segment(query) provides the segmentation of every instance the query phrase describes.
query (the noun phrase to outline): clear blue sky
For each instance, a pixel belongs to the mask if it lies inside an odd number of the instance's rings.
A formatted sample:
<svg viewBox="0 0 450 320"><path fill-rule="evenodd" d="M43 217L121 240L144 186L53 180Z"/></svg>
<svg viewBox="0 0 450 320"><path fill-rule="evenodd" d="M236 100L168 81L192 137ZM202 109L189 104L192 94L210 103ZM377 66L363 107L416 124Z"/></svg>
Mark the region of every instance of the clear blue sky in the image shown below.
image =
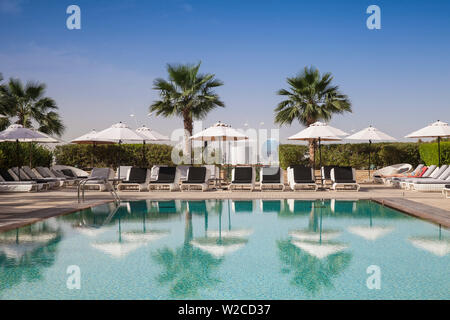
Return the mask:
<svg viewBox="0 0 450 320"><path fill-rule="evenodd" d="M67 128L64 138L71 139L94 128L102 129L115 122L124 121L135 127L136 123L129 115L135 114L138 123L153 127L166 134L182 125L180 119L147 118L148 107L157 97L151 88L155 77L165 77L165 64L202 61L202 71L214 74L226 83L218 92L227 105L225 109L212 112L205 121L205 126L221 120L239 128L247 121L253 127L264 121L266 129L273 127L273 111L280 99L276 94L277 90L286 86L285 79L299 72L305 66L315 65L322 72L331 72L342 91L349 96L353 104L354 113L333 118L331 124L344 130L361 129L371 124L398 138L435 120L450 121L450 1L327 1L173 0L156 1L78 0L73 1L57 0L0 0L0 70L5 78L18 77L24 80L36 80L48 84L47 94L56 99ZM82 13L82 29L69 31L66 27L66 7L71 4L80 5ZM367 30L365 9L373 3L381 7L382 30ZM300 124L282 129L281 136L285 137L300 130Z"/></svg>

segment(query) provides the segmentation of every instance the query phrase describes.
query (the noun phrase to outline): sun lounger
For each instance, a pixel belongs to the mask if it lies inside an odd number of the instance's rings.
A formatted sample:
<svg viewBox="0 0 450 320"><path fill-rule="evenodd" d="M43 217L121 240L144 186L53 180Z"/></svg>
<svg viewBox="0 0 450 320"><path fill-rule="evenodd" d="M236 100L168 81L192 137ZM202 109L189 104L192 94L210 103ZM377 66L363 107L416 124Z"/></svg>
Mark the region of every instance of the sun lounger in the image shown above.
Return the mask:
<svg viewBox="0 0 450 320"><path fill-rule="evenodd" d="M331 175L332 185L331 189L336 191L343 190L359 191L360 185L356 181L356 173L354 168L348 167L336 167L331 170Z"/></svg>
<svg viewBox="0 0 450 320"><path fill-rule="evenodd" d="M16 181L7 169L0 169L0 192L27 192L38 191L42 189L43 185L37 183L33 181Z"/></svg>
<svg viewBox="0 0 450 320"><path fill-rule="evenodd" d="M156 190L167 190L174 191L179 190L179 172L176 167L159 167L156 176L153 178L156 180L150 180L148 187L149 191Z"/></svg>
<svg viewBox="0 0 450 320"><path fill-rule="evenodd" d="M115 173L113 169L107 168L93 168L92 172L88 178L80 181L80 186L82 190L90 189L102 191L110 190L114 189L110 181L110 180L114 178Z"/></svg>
<svg viewBox="0 0 450 320"><path fill-rule="evenodd" d="M315 181L315 177L313 168L309 167L301 166L297 165L295 166L291 166L287 168L288 182L291 189L295 191L298 190L306 190L315 191L319 188Z"/></svg>
<svg viewBox="0 0 450 320"><path fill-rule="evenodd" d="M413 178L403 182L400 184L407 190L413 190L415 184L421 184L426 183L428 184L436 181L438 182L441 180L446 180L448 176L449 178L450 172L450 168L448 164L436 169L432 176L433 177L423 178Z"/></svg>
<svg viewBox="0 0 450 320"><path fill-rule="evenodd" d="M15 181L19 181L21 182L23 181L34 182L41 186L39 190L47 190L55 186L51 185L49 181L45 179L41 179L37 177L30 177L23 169L23 168L14 167L8 170L8 171L11 177L13 177Z"/></svg>
<svg viewBox="0 0 450 320"><path fill-rule="evenodd" d="M422 179L414 182L410 187L411 190L425 192L442 192L446 185L450 183L450 168L446 168L448 169L441 175L436 179L437 178L432 178Z"/></svg>
<svg viewBox="0 0 450 320"><path fill-rule="evenodd" d="M128 179L129 171L132 167L133 166L121 166L116 170L115 174L115 178L120 180L124 180ZM119 170L120 172L120 178L119 175ZM120 171L119 169L120 167Z"/></svg>
<svg viewBox="0 0 450 320"><path fill-rule="evenodd" d="M187 179L184 181L182 181L180 187L181 191L187 191L198 190L205 191L209 190L209 170L205 167L189 167L187 174Z"/></svg>
<svg viewBox="0 0 450 320"><path fill-rule="evenodd" d="M143 168L131 167L128 171L125 181L124 179L117 187L118 191L124 191L128 190L135 191L133 190L144 191L148 191L148 185L150 182L150 170Z"/></svg>
<svg viewBox="0 0 450 320"><path fill-rule="evenodd" d="M34 168L34 170L35 174L39 177L41 177L44 179L50 179L59 181L59 187L63 187L66 183L67 179L65 178L60 177L56 177L53 173L50 172L50 169L43 167L38 167Z"/></svg>
<svg viewBox="0 0 450 320"><path fill-rule="evenodd" d="M65 170L67 174L65 174L61 171L52 169L49 169L51 173L52 174L56 177L63 178L65 178L65 185L68 186L76 185L79 181L81 179L76 178L72 171L67 169Z"/></svg>
<svg viewBox="0 0 450 320"><path fill-rule="evenodd" d="M235 167L237 168L233 168L232 173L231 183L229 186L229 190L234 191L238 190L238 189L242 190L248 188L252 192L255 188L255 169L252 167Z"/></svg>
<svg viewBox="0 0 450 320"><path fill-rule="evenodd" d="M393 187L399 188L403 188L407 185L404 183L408 181L408 179L417 178L427 177L435 170L436 166L432 165L434 166L427 167L425 166L420 169L414 176L400 177L394 177L391 179L391 183Z"/></svg>
<svg viewBox="0 0 450 320"><path fill-rule="evenodd" d="M446 184L448 185L445 185L442 191L443 195L447 198L450 198L450 184Z"/></svg>
<svg viewBox="0 0 450 320"><path fill-rule="evenodd" d="M261 191L268 190L277 190L284 191L285 189L284 178L283 169L282 171L280 167L264 167L261 169L260 176L260 189Z"/></svg>
<svg viewBox="0 0 450 320"><path fill-rule="evenodd" d="M47 183L50 187L51 188L56 188L60 186L60 181L59 181L56 179L49 178L45 178L38 174L37 171L32 170L29 166L23 166L22 169L28 177L35 181L39 183L43 183L43 182Z"/></svg>
<svg viewBox="0 0 450 320"><path fill-rule="evenodd" d="M72 176L76 178L82 179L86 179L90 176L89 175L86 171L71 166L61 165L55 165L50 168L53 170L55 170L63 172L64 174L68 176Z"/></svg>
<svg viewBox="0 0 450 320"><path fill-rule="evenodd" d="M439 177L442 173L439 167L437 167L433 165L429 167L428 168L423 174L416 178L407 178L401 179L399 184L401 188L408 189L409 189L410 185L409 184L414 181L416 181L419 179L430 179L430 178L434 179Z"/></svg>
<svg viewBox="0 0 450 320"><path fill-rule="evenodd" d="M385 167L378 170L373 173L373 182L382 184L386 183L386 179L390 177L398 177L405 176L411 173L411 172L415 172L419 167L423 167L423 165L420 165L413 171L412 165L404 163L400 163L402 164L397 164Z"/></svg>

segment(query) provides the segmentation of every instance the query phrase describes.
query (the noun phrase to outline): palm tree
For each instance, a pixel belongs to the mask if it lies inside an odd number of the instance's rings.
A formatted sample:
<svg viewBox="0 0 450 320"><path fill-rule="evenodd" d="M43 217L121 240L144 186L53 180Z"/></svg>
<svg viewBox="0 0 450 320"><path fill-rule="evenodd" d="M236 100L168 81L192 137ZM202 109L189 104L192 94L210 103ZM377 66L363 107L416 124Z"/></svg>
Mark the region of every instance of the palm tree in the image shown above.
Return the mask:
<svg viewBox="0 0 450 320"><path fill-rule="evenodd" d="M59 115L56 111L58 108L54 100L44 96L45 92L45 84L31 82L27 82L25 87L19 79L10 79L9 82L0 86L0 112L9 117L9 119L4 119L0 125L4 127L8 126L11 122L10 118L17 117L16 123L31 128L35 122L39 128L36 129L48 134L55 134L59 136L63 133L65 128Z"/></svg>
<svg viewBox="0 0 450 320"><path fill-rule="evenodd" d="M158 90L161 99L153 103L150 107L150 112L156 112L156 115L162 115L166 117L179 116L183 118L185 133L185 143L184 154L190 154L190 144L188 138L192 136L193 124L193 119L203 119L209 112L218 107L224 107L224 104L213 90L215 88L223 85L223 82L214 78L215 74L199 74L200 62L196 65L187 64L185 65L167 65L168 80L160 78L155 80L153 89Z"/></svg>
<svg viewBox="0 0 450 320"><path fill-rule="evenodd" d="M290 124L296 119L301 124L308 126L319 120L329 121L333 114L341 114L345 112L352 112L351 107L351 103L346 95L339 92L338 87L331 85L333 77L330 73L320 74L319 70L313 67L305 67L303 72L294 77L287 78L287 82L290 87L289 89L280 89L277 94L288 98L279 103L276 109L275 123L282 125L285 124ZM310 141L309 146L310 162L314 164L314 154L316 141Z"/></svg>

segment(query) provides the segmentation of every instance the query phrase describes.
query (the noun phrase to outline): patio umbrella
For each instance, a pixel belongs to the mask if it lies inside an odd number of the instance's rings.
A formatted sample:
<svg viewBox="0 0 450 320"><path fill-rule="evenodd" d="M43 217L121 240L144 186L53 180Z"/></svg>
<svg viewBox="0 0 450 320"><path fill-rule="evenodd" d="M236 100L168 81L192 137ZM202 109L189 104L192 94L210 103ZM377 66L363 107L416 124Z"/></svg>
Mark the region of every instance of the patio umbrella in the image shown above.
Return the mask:
<svg viewBox="0 0 450 320"><path fill-rule="evenodd" d="M119 150L122 143L139 143L147 139L146 137L134 131L128 127L125 123L120 122L115 124L108 128L102 131L97 133L95 139L117 143L119 144ZM120 179L120 151L118 154L118 176Z"/></svg>
<svg viewBox="0 0 450 320"><path fill-rule="evenodd" d="M321 155L321 141L338 141L342 140L341 136L349 135L347 133L339 129L332 127L325 123L321 122L315 122L307 128L288 138L288 140L294 140L313 141L318 140L319 144L319 166L321 167L322 162ZM322 177L321 178L321 184L323 184Z"/></svg>
<svg viewBox="0 0 450 320"><path fill-rule="evenodd" d="M439 168L441 166L440 143L442 137L450 137L450 128L447 123L438 120L438 121L431 124L421 129L411 133L406 136L406 138L437 138L438 142L438 158L439 156L438 164Z"/></svg>
<svg viewBox="0 0 450 320"><path fill-rule="evenodd" d="M146 140L149 141L154 141L152 142L161 141L170 141L169 137L166 136L160 133L145 126L143 126L135 130L137 133L147 138L143 141L143 163L145 164L146 162L145 149Z"/></svg>
<svg viewBox="0 0 450 320"><path fill-rule="evenodd" d="M237 141L248 140L248 136L245 135L232 128L231 126L223 123L219 121L219 122L208 128L190 137L191 140L200 141L219 141L220 144L226 141Z"/></svg>
<svg viewBox="0 0 450 320"><path fill-rule="evenodd" d="M92 147L91 163L91 167L94 167L94 165L95 149L97 144L112 144L115 142L111 141L104 141L106 140L101 141L97 139L96 138L97 133L95 129L88 133L81 136L77 138L72 140L71 143L80 144L92 144L93 148Z"/></svg>
<svg viewBox="0 0 450 320"><path fill-rule="evenodd" d="M0 142L16 142L17 158L17 164L19 168L18 172L19 174L19 181L20 179L20 167L21 167L19 159L19 147L20 149L19 142L30 143L34 142L49 143L56 143L59 141L36 130L31 130L33 129L26 128L19 124L14 124L9 126L6 130L0 132ZM30 160L31 158L31 148L30 150Z"/></svg>
<svg viewBox="0 0 450 320"><path fill-rule="evenodd" d="M381 131L376 128L375 128L371 126L368 127L345 138L345 139L354 140L368 140L369 142L369 153L368 158L369 164L368 168L369 180L370 178L371 155L371 145L372 141L395 141L396 139Z"/></svg>

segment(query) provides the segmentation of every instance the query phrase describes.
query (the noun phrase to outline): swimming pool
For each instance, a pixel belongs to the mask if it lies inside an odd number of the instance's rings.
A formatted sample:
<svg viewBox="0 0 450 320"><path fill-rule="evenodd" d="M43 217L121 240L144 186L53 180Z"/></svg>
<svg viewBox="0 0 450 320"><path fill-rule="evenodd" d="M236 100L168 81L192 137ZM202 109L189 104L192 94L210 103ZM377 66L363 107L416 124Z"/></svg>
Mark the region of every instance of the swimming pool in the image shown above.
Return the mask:
<svg viewBox="0 0 450 320"><path fill-rule="evenodd" d="M19 229L0 233L0 299L450 299L450 236L449 231L370 201L314 200L259 200L151 201L122 202L118 208L108 204L71 214L50 219ZM69 265L78 267L80 290L66 283L75 273L68 272Z"/></svg>

